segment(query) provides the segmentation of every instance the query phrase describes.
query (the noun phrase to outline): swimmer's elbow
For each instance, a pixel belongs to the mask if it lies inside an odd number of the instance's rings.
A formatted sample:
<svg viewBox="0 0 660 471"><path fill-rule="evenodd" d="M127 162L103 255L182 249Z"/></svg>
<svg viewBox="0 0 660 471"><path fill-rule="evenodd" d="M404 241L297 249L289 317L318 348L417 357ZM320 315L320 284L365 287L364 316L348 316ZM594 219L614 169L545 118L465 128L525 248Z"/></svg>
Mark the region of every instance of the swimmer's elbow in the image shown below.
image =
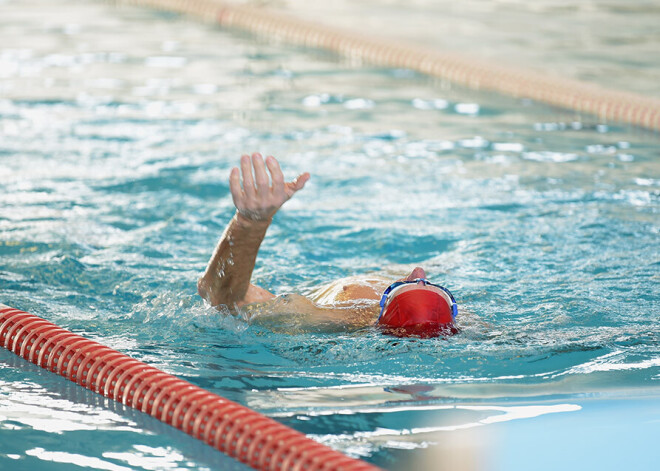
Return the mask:
<svg viewBox="0 0 660 471"><path fill-rule="evenodd" d="M200 297L211 304L213 304L210 299L210 290L209 290L205 280L204 281L204 277L200 277L197 282L197 290Z"/></svg>
<svg viewBox="0 0 660 471"><path fill-rule="evenodd" d="M205 278L203 276L198 279L197 283L197 287L198 293L202 299L208 303L212 306L216 307L223 304L227 304L227 300L217 294L217 290L213 290Z"/></svg>
<svg viewBox="0 0 660 471"><path fill-rule="evenodd" d="M247 303L241 298L237 298L228 294L232 292L232 289L223 288L219 288L210 284L206 278L203 276L197 280L197 290L201 298L212 306L219 309L224 306L225 306L231 310L240 307Z"/></svg>

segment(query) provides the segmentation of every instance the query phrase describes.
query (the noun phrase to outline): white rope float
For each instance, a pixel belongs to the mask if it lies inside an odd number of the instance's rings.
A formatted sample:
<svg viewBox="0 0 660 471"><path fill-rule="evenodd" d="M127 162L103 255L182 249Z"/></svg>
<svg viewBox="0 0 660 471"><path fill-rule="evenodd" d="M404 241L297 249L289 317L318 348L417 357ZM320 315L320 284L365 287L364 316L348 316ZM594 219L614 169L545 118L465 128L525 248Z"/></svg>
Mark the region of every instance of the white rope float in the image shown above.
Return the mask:
<svg viewBox="0 0 660 471"><path fill-rule="evenodd" d="M286 16L275 12L213 0L117 0L118 3L131 4L190 15L228 28L232 28L306 47L323 49L355 59L383 66L409 69L473 89L493 91L518 98L526 98L553 106L595 116L605 122L621 122L660 132L660 100L629 92L608 89L591 83L547 75L532 71L485 62L478 63L455 54L437 51L420 46L375 37Z"/></svg>

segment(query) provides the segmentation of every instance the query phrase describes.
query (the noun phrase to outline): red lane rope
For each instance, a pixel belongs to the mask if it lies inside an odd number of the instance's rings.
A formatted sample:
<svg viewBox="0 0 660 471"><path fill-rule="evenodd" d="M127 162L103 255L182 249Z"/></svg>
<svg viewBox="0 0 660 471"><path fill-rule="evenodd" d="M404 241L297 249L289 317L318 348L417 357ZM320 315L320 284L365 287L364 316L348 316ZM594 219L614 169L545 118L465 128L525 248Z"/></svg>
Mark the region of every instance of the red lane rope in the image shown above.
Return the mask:
<svg viewBox="0 0 660 471"><path fill-rule="evenodd" d="M256 412L91 340L70 332L34 315L0 304L0 345L27 360L64 377L86 388L129 406L140 410L201 440L222 452L258 470L353 471L378 470L372 465L346 456L306 437L305 435Z"/></svg>

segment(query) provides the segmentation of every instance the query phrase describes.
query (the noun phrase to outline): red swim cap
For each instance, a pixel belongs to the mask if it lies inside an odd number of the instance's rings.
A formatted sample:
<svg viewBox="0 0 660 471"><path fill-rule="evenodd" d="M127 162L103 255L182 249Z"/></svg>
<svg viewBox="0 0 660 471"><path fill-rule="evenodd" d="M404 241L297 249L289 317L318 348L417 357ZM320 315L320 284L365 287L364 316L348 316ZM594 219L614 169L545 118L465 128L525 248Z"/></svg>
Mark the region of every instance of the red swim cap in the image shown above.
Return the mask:
<svg viewBox="0 0 660 471"><path fill-rule="evenodd" d="M443 335L451 335L459 332L453 322L452 308L446 299L438 292L409 284L410 288L398 293L394 293L385 306L381 316L377 323L386 333L401 337L413 335L425 338Z"/></svg>

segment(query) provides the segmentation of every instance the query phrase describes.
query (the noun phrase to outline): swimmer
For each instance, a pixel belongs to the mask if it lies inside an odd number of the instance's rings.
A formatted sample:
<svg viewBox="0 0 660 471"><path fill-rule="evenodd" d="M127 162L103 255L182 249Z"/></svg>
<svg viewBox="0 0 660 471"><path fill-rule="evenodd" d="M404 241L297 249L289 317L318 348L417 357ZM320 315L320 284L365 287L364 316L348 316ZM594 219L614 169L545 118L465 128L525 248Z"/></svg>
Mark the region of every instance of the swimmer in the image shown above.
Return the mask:
<svg viewBox="0 0 660 471"><path fill-rule="evenodd" d="M287 183L277 160L270 155L265 159L256 152L253 156L242 155L239 168L232 168L229 179L230 191L237 211L229 223L215 249L204 273L198 280L198 291L201 297L216 308L226 307L231 313L242 313L251 323L275 324L285 316L299 325L312 326L321 331L344 331L375 325L392 335L430 337L453 334L458 331L454 324L457 308L454 298L447 289L427 280L425 270L417 266L406 277L396 280L374 275L348 277L333 282L319 289L309 297L293 294L278 296L250 282L259 249L273 217L282 205L305 186L310 177L308 172Z"/></svg>

